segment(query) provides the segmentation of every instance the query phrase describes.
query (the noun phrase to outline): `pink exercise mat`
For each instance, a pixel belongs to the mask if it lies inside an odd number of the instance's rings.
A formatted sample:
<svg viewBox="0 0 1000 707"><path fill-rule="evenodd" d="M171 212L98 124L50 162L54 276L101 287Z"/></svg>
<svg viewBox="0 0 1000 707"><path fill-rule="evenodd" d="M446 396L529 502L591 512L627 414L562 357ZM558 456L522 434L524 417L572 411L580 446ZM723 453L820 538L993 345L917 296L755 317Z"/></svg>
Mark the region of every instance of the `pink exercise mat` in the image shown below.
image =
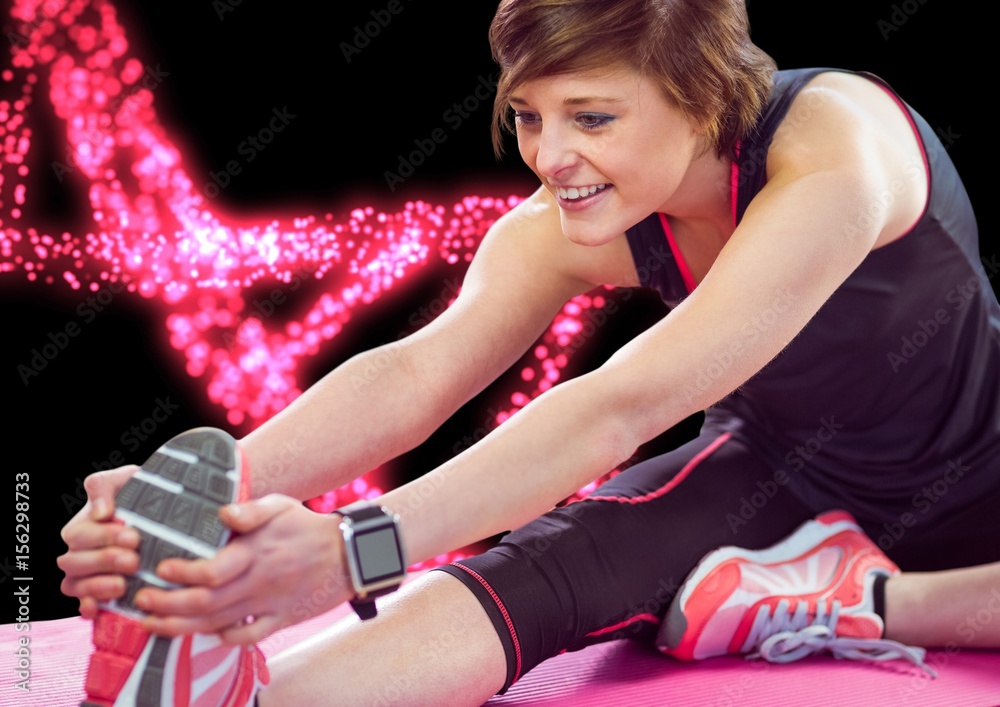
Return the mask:
<svg viewBox="0 0 1000 707"><path fill-rule="evenodd" d="M775 665L725 657L696 663L678 663L648 647L625 641L603 644L552 658L528 673L503 696L495 697L486 704L490 707L581 707L614 705L671 707L818 706L994 707L1000 704L1000 651L929 652L928 663L938 671L939 678L932 680L923 671L899 661L878 664L843 661L817 656L793 664ZM91 624L78 617L31 624L30 632L20 633L10 624L0 626L0 705L15 707L77 707L84 696L83 687L90 650ZM350 612L346 606L268 637L260 648L269 657L323 629ZM30 693L16 689L13 669L18 638L30 635Z"/></svg>

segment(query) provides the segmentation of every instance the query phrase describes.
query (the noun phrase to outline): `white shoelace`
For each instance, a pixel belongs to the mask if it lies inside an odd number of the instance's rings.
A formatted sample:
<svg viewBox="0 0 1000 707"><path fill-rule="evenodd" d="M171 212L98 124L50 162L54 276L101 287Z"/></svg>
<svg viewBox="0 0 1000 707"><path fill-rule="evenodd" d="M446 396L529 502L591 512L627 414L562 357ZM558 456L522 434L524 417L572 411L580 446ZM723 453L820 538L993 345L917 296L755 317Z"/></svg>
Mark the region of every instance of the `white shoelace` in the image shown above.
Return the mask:
<svg viewBox="0 0 1000 707"><path fill-rule="evenodd" d="M933 677L937 678L937 673L925 663L926 650L922 648L913 647L888 639L862 639L836 636L834 629L837 623L841 602L833 602L828 612L825 602L817 602L816 616L810 619L806 602L798 602L794 612L789 612L790 602L782 599L771 615L765 605L760 608L744 646L745 651L757 648L748 658L761 658L772 663L787 663L827 649L838 659L881 661L896 659L906 660L928 672Z"/></svg>

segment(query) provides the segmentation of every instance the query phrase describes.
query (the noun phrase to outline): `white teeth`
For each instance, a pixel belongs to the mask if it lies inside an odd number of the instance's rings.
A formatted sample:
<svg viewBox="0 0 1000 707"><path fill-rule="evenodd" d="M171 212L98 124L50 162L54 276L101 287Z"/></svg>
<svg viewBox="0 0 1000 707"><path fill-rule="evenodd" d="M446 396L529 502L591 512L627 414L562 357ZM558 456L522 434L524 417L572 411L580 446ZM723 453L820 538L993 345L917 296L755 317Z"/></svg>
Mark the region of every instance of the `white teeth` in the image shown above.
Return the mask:
<svg viewBox="0 0 1000 707"><path fill-rule="evenodd" d="M576 187L572 187L567 189L561 188L556 188L557 194L563 199L570 200L574 200L592 195L598 191L606 188L607 184L599 184L590 186Z"/></svg>

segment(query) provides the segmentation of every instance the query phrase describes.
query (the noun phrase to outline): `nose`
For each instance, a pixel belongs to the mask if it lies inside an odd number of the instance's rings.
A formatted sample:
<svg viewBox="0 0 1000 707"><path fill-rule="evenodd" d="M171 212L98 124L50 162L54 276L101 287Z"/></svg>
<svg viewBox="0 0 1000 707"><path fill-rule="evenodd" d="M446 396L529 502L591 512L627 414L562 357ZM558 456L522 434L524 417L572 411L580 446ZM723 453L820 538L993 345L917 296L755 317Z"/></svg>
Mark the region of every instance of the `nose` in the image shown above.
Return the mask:
<svg viewBox="0 0 1000 707"><path fill-rule="evenodd" d="M541 130L538 140L537 151L535 158L535 166L539 174L549 178L555 178L575 164L578 158L569 135L555 127L545 126Z"/></svg>

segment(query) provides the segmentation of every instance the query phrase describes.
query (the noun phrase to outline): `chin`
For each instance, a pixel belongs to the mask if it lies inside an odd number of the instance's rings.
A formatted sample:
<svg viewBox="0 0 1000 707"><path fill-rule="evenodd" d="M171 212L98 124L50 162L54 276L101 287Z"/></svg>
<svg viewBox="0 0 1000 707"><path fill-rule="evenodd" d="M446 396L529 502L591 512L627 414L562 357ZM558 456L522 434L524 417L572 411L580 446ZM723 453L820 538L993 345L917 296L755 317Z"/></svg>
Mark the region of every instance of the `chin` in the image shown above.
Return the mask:
<svg viewBox="0 0 1000 707"><path fill-rule="evenodd" d="M615 227L610 227L606 224L595 223L584 219L565 218L565 214L562 220L562 229L565 237L573 243L583 246L594 247L607 244L622 234L625 230Z"/></svg>
<svg viewBox="0 0 1000 707"><path fill-rule="evenodd" d="M584 229L572 228L564 228L564 234L568 240L575 244L590 247L595 247L604 245L615 239L621 233L609 233L605 231L599 231L595 229Z"/></svg>

